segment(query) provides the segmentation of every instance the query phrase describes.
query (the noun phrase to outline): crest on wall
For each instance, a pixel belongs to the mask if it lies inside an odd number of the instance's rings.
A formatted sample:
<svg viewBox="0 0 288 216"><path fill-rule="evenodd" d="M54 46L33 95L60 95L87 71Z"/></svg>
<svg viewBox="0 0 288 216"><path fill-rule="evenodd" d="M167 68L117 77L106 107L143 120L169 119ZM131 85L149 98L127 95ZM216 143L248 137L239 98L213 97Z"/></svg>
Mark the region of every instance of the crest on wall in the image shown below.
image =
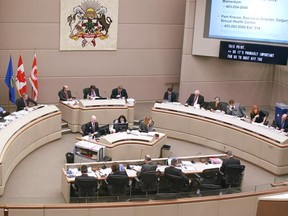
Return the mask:
<svg viewBox="0 0 288 216"><path fill-rule="evenodd" d="M118 15L118 0L88 0L84 1L74 0L61 0L61 23L60 32L61 36L60 41L60 50L117 50L117 37Z"/></svg>

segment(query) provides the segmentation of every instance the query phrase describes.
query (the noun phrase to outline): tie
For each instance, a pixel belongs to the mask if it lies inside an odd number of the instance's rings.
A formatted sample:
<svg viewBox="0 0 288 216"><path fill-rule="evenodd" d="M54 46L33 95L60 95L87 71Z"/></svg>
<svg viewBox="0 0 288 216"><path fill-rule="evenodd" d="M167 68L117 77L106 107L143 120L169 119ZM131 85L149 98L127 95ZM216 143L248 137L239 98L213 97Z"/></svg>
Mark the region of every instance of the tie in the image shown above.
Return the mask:
<svg viewBox="0 0 288 216"><path fill-rule="evenodd" d="M193 104L194 106L198 98L196 95L194 98Z"/></svg>
<svg viewBox="0 0 288 216"><path fill-rule="evenodd" d="M95 123L92 123L92 127L94 133L95 131Z"/></svg>
<svg viewBox="0 0 288 216"><path fill-rule="evenodd" d="M68 99L68 92L66 91L64 91L65 95L65 98Z"/></svg>

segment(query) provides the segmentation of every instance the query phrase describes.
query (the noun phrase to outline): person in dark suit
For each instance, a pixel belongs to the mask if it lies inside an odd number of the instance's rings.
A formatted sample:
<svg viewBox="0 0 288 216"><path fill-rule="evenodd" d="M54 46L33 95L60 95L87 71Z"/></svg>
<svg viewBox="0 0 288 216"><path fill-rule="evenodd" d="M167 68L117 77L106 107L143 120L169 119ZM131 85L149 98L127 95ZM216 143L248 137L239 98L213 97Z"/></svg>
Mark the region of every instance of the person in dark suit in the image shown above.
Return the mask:
<svg viewBox="0 0 288 216"><path fill-rule="evenodd" d="M84 95L84 99L93 99L98 97L99 98L101 97L99 93L99 89L98 88L97 89L95 85L91 85L88 90L86 95L85 93Z"/></svg>
<svg viewBox="0 0 288 216"><path fill-rule="evenodd" d="M278 123L276 123L276 127L275 127L276 129L281 131L284 132L288 132L288 114L286 113L284 113L281 117L281 121Z"/></svg>
<svg viewBox="0 0 288 216"><path fill-rule="evenodd" d="M18 98L16 101L17 110L15 111L18 111L29 108L30 104L31 103L35 105L37 105L37 102L32 99L29 97L28 96L26 93L23 93L21 96L21 98Z"/></svg>
<svg viewBox="0 0 288 216"><path fill-rule="evenodd" d="M200 91L199 90L195 90L195 92L191 94L189 98L187 100L185 105L193 106L195 107L200 106L200 108L204 106L204 96L200 95Z"/></svg>
<svg viewBox="0 0 288 216"><path fill-rule="evenodd" d="M222 103L221 105L220 97L215 97L213 102L212 102L208 105L207 110L210 110L211 112L220 111L224 113L225 113L226 109L226 107L223 107Z"/></svg>
<svg viewBox="0 0 288 216"><path fill-rule="evenodd" d="M168 101L169 102L176 102L177 100L177 96L175 92L174 93L172 87L169 87L165 93L164 92L164 96L163 99Z"/></svg>
<svg viewBox="0 0 288 216"><path fill-rule="evenodd" d="M144 163L141 167L141 168L140 172L137 173L138 176L142 175L141 174L141 173L151 171L156 171L157 167L157 165L152 162L151 159L150 155L145 155Z"/></svg>
<svg viewBox="0 0 288 216"><path fill-rule="evenodd" d="M64 85L62 89L58 92L58 94L60 101L65 101L72 100L73 98L70 90L69 90L67 85Z"/></svg>
<svg viewBox="0 0 288 216"><path fill-rule="evenodd" d="M113 89L111 94L111 98L117 99L122 98L123 98L127 99L128 97L128 95L126 89L124 89L122 85L119 85L118 88Z"/></svg>
<svg viewBox="0 0 288 216"><path fill-rule="evenodd" d="M226 174L225 172L225 168L226 170L227 166L232 165L240 165L240 160L239 160L235 158L234 158L233 154L231 150L230 150L226 152L227 158L223 160L222 165L220 168L220 172L225 175Z"/></svg>
<svg viewBox="0 0 288 216"><path fill-rule="evenodd" d="M244 109L239 103L235 103L234 99L230 99L229 102L229 103L226 108L226 114L239 117L241 118L242 117L246 117L246 113Z"/></svg>
<svg viewBox="0 0 288 216"><path fill-rule="evenodd" d="M0 106L0 117L4 117L10 115L10 112L8 112L3 108Z"/></svg>
<svg viewBox="0 0 288 216"><path fill-rule="evenodd" d="M91 118L90 122L86 123L85 128L83 133L85 134L83 135L87 135L92 134L92 135L98 132L99 128L99 127L96 116L94 115L92 115Z"/></svg>
<svg viewBox="0 0 288 216"><path fill-rule="evenodd" d="M176 168L178 164L178 160L175 158L174 157L171 161L171 165L170 166L165 168L164 173L164 175L168 175L166 174L172 175L179 176L183 178L184 180L185 178L186 183L189 183L189 180L187 176L183 173L181 169Z"/></svg>
<svg viewBox="0 0 288 216"><path fill-rule="evenodd" d="M88 176L88 170L87 165L82 165L81 168L81 176L77 176L76 175L74 184L78 192L80 197L90 196L94 196L98 186L98 181L95 177L91 176Z"/></svg>

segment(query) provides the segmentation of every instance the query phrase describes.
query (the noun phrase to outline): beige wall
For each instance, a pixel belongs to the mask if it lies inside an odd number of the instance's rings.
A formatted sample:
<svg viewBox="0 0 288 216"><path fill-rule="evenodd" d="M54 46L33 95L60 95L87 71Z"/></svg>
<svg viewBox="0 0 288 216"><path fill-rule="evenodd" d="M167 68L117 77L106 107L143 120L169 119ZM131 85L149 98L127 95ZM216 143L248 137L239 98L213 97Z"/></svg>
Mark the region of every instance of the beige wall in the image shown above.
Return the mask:
<svg viewBox="0 0 288 216"><path fill-rule="evenodd" d="M8 104L8 91L3 80L5 76L10 52L13 59L14 72L16 70L20 49L23 56L24 65L27 76L31 69L33 52L36 48L38 64L40 93L38 102L47 103L56 103L58 99L57 93L64 84L68 84L74 95L82 97L82 88L94 83L99 87L101 96L111 95L111 89L122 83L127 90L129 95L137 100L153 100L162 99L164 90L172 83L179 84L183 38L183 29L185 13L185 0L119 0L119 9L118 46L118 51L85 51L59 52L59 43L60 0L41 1L37 0L11 0L0 2L0 52L0 104Z"/></svg>
<svg viewBox="0 0 288 216"><path fill-rule="evenodd" d="M288 89L288 71L287 66L278 66L266 64L253 63L233 61L223 60L213 57L208 57L192 55L193 39L195 22L196 4L197 0L186 0L186 12L183 49L181 74L180 83L180 101L184 103L194 89L199 89L204 96L206 101L211 101L216 96L220 96L222 100L227 101L231 98L233 98L245 106L250 106L254 104L273 108L276 102L288 102L288 99L285 93ZM219 48L211 45L211 49ZM199 3L201 3L205 0L200 0Z"/></svg>

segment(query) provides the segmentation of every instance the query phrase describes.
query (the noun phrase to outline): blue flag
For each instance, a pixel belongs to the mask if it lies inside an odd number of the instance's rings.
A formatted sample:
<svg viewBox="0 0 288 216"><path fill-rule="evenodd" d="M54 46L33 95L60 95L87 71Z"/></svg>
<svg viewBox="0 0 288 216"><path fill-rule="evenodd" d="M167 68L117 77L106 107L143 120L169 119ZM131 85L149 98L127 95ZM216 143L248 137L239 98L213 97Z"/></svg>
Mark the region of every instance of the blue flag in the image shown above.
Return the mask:
<svg viewBox="0 0 288 216"><path fill-rule="evenodd" d="M6 75L5 80L5 82L7 86L9 89L9 97L10 101L14 104L16 103L16 99L14 85L14 81L12 60L11 55L10 58L8 66Z"/></svg>

